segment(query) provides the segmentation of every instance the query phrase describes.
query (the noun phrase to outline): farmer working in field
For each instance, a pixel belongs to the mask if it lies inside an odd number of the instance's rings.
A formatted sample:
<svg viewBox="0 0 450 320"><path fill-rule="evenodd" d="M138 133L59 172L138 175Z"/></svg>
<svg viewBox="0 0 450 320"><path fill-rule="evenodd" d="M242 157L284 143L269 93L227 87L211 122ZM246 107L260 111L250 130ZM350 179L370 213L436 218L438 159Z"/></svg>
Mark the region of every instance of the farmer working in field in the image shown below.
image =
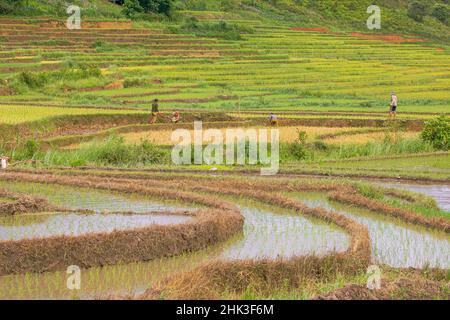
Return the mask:
<svg viewBox="0 0 450 320"><path fill-rule="evenodd" d="M158 114L159 114L159 110L158 99L154 99L152 105L152 116L150 120L150 124L154 124L157 120Z"/></svg>
<svg viewBox="0 0 450 320"><path fill-rule="evenodd" d="M277 126L278 124L277 116L273 113L270 113L269 118L269 122L271 126Z"/></svg>
<svg viewBox="0 0 450 320"><path fill-rule="evenodd" d="M173 112L172 117L170 119L172 123L178 123L180 120L180 113L178 111L174 111L176 112Z"/></svg>
<svg viewBox="0 0 450 320"><path fill-rule="evenodd" d="M390 119L395 119L396 117L397 107L398 103L398 99L395 93L396 92L392 92L391 94L390 111L389 115Z"/></svg>

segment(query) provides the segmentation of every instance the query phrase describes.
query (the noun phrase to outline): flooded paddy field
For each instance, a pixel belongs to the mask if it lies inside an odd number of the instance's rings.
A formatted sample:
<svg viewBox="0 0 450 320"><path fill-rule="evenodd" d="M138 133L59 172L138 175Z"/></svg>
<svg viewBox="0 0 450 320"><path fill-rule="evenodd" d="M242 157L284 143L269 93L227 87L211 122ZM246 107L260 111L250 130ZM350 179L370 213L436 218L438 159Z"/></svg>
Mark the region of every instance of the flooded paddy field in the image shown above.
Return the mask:
<svg viewBox="0 0 450 320"><path fill-rule="evenodd" d="M294 256L321 255L334 251L339 252L345 251L348 246L348 236L344 231L315 219L307 218L299 214L291 213L287 210L266 206L253 204L253 207L246 203L241 206L241 211L245 218L244 230L242 238L231 244L220 256L224 259L263 259L290 258Z"/></svg>
<svg viewBox="0 0 450 320"><path fill-rule="evenodd" d="M66 214L62 213L60 214L57 213L53 214L42 214L35 220L35 215L4 217L0 217L0 240L17 240L49 237L56 236L78 236L91 233L106 233L118 230L129 230L146 227L156 224L162 225L182 223L190 220L190 217L171 215L172 216L158 215L132 214L78 214L72 213Z"/></svg>
<svg viewBox="0 0 450 320"><path fill-rule="evenodd" d="M67 289L67 275L65 271L13 274L0 276L0 299L89 299L123 297L143 294L148 289L160 285L169 278L216 263L230 263L241 262L256 263L263 261L286 261L300 257L325 257L329 255L346 253L351 246L351 233L332 223L285 208L242 197L220 195L220 199L237 206L244 219L242 231L225 241L196 250L187 251L177 255L130 263L120 263L81 269L82 285L81 290L73 291ZM73 210L93 210L87 214L76 212L42 212L10 216L0 218L0 241L4 241L45 238L55 236L69 236L76 237L88 234L109 233L119 230L134 230L154 225L182 225L196 220L193 210L206 207L189 204L184 202L102 190L61 185L0 181L0 187L10 192L42 197L55 204ZM319 208L336 213L357 222L368 229L371 242L371 263L396 268L423 268L428 267L446 269L450 268L450 238L448 233L412 224L365 209L328 200L328 193L308 192L282 192L286 199L303 203L310 208Z"/></svg>
<svg viewBox="0 0 450 320"><path fill-rule="evenodd" d="M311 206L326 208L337 212L358 221L364 225L369 229L372 245L372 254L373 262L379 264L385 264L393 267L404 268L413 267L418 268L431 267L435 267L447 269L450 268L450 237L447 233L436 231L424 227L406 223L398 219L392 218L363 209L358 208L351 206L329 201L325 195L314 193L297 193L295 197Z"/></svg>
<svg viewBox="0 0 450 320"><path fill-rule="evenodd" d="M438 184L439 185L429 184L404 183L402 182L393 182L391 183L382 183L380 184L386 187L390 187L407 190L423 194L428 196L434 199L438 205L440 209L446 211L450 214L450 185Z"/></svg>
<svg viewBox="0 0 450 320"><path fill-rule="evenodd" d="M48 184L13 182L5 182L0 180L0 187L12 192L23 193L44 198L55 204L73 209L84 209L93 210L97 212L130 212L141 213L176 210L190 210L176 202L163 199L149 199L133 194L122 194L95 189L73 187L67 186Z"/></svg>
<svg viewBox="0 0 450 320"><path fill-rule="evenodd" d="M329 224L278 208L261 204L256 202L239 201L239 205L245 218L243 233L221 244L196 252L188 253L175 257L157 259L152 261L91 268L82 270L83 282L85 284L81 290L76 292L76 298L93 298L106 297L112 295L140 294L151 286L171 275L198 267L202 264L216 260L231 261L229 260L292 258L292 256L323 255L335 251L339 252L347 250L348 244L348 235L343 231ZM57 271L40 274L33 273L0 277L0 298L9 299L23 298L40 299L73 299L75 294L66 288L66 273ZM45 215L19 217L23 219L48 219ZM100 214L88 215L94 219L102 218ZM72 220L73 225L79 225L80 219ZM68 223L66 217L59 222ZM163 219L181 218L169 216ZM57 198L64 198L60 193ZM139 219L132 222L140 223ZM52 228L48 222L47 227ZM8 233L2 236L7 237Z"/></svg>

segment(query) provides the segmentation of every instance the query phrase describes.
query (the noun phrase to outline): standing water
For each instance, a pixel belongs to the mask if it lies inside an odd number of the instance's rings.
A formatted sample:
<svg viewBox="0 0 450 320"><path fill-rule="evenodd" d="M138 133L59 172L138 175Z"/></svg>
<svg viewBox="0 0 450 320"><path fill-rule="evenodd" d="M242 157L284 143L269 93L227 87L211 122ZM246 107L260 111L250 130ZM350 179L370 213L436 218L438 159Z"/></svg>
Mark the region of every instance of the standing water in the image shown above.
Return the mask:
<svg viewBox="0 0 450 320"><path fill-rule="evenodd" d="M435 199L440 209L445 211L450 212L450 186L446 185L436 185L416 184L412 184L396 182L394 183L381 183L383 186L397 188L411 191L423 194Z"/></svg>
<svg viewBox="0 0 450 320"><path fill-rule="evenodd" d="M345 251L348 246L348 235L342 231L318 220L307 218L289 211L253 203L244 203L241 209L245 218L244 233L239 237L199 252L189 253L180 256L130 264L90 268L82 271L82 290L75 292L66 289L66 272L52 272L48 273L4 276L0 278L0 298L9 299L27 298L32 299L92 298L103 297L113 294L139 293L171 274L189 270L207 261L218 259L238 259L288 257L313 254L321 255L334 251ZM138 199L130 199L118 195L101 192L48 185L30 187L26 185L12 184L9 190L26 192L34 190L33 194L44 195L50 200L57 200L60 205L70 205L90 209L117 208L117 201L129 210L135 211L144 206L147 211L149 204L144 204ZM95 228L86 224L86 228ZM113 196L115 203L110 203ZM47 227L54 224L47 222ZM76 199L81 200L78 206Z"/></svg>
<svg viewBox="0 0 450 320"><path fill-rule="evenodd" d="M406 223L401 220L374 213L370 211L329 201L325 195L310 193L296 194L296 198L300 199L310 206L320 207L335 211L359 222L368 228L370 235L372 247L372 254L373 262L398 267L406 268L411 267L422 268L426 266L442 268L450 268L450 238L447 233L432 230L427 228Z"/></svg>

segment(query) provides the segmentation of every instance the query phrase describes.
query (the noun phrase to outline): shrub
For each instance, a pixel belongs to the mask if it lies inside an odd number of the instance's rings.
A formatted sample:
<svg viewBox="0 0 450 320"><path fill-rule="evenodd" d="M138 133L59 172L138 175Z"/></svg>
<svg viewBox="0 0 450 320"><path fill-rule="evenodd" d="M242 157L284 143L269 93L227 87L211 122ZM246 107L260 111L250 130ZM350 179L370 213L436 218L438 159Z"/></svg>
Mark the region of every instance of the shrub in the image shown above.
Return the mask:
<svg viewBox="0 0 450 320"><path fill-rule="evenodd" d="M298 129L297 128L298 140L299 143L304 145L306 142L307 136L307 132L305 131L301 131Z"/></svg>
<svg viewBox="0 0 450 320"><path fill-rule="evenodd" d="M422 141L429 142L436 149L445 151L449 149L450 145L450 120L445 116L440 116L440 117L427 121L423 130L421 134Z"/></svg>
<svg viewBox="0 0 450 320"><path fill-rule="evenodd" d="M132 160L132 156L130 151L128 147L124 143L124 138L114 136L109 139L103 144L97 145L97 149L95 151L95 155L92 160L95 160L103 164L110 165L117 165L121 164L128 163Z"/></svg>
<svg viewBox="0 0 450 320"><path fill-rule="evenodd" d="M282 158L286 159L303 160L307 158L308 156L308 152L306 142L307 137L307 133L305 131L301 131L297 129L297 140L291 143L283 144L281 147Z"/></svg>
<svg viewBox="0 0 450 320"><path fill-rule="evenodd" d="M123 4L123 14L129 17L132 17L137 13L143 12L144 10L140 4L139 0L125 0Z"/></svg>
<svg viewBox="0 0 450 320"><path fill-rule="evenodd" d="M36 89L44 87L48 83L52 81L71 80L76 80L85 79L91 77L101 77L101 70L96 67L84 64L80 64L75 67L74 66L65 68L57 71L45 72L23 72L19 74L15 80L15 85L22 85L27 87L31 89Z"/></svg>
<svg viewBox="0 0 450 320"><path fill-rule="evenodd" d="M220 0L220 1L219 5L221 10L225 11L229 11L232 12L238 9L240 5L240 1L236 0Z"/></svg>
<svg viewBox="0 0 450 320"><path fill-rule="evenodd" d="M435 18L443 23L447 23L450 15L449 10L446 5L441 4L437 4L433 9L431 15Z"/></svg>
<svg viewBox="0 0 450 320"><path fill-rule="evenodd" d="M166 152L159 147L152 144L147 140L143 140L140 144L135 145L132 147L134 155L134 160L139 164L161 164L165 162L166 158Z"/></svg>
<svg viewBox="0 0 450 320"><path fill-rule="evenodd" d="M139 13L146 12L150 12L164 14L168 16L171 14L173 4L173 0L125 0L123 3L123 13L128 16L133 16Z"/></svg>
<svg viewBox="0 0 450 320"><path fill-rule="evenodd" d="M327 151L329 148L327 144L321 140L315 140L313 143L313 147L315 150L322 151Z"/></svg>
<svg viewBox="0 0 450 320"><path fill-rule="evenodd" d="M415 1L409 5L408 12L408 16L418 22L423 22L424 18L427 14L427 8L426 4L420 1Z"/></svg>
<svg viewBox="0 0 450 320"><path fill-rule="evenodd" d="M220 21L216 23L201 22L194 17L185 20L181 26L177 28L172 28L172 31L176 33L191 33L197 36L211 37L215 37L224 39L229 40L242 40L241 33L251 33L252 29L245 27L235 23L231 23L224 21Z"/></svg>
<svg viewBox="0 0 450 320"><path fill-rule="evenodd" d="M14 11L14 7L12 3L11 4L8 0L6 1L0 1L0 14L9 14L13 12Z"/></svg>
<svg viewBox="0 0 450 320"><path fill-rule="evenodd" d="M39 153L40 145L38 141L29 139L25 143L25 144L13 153L13 158L20 161L23 160L27 160L35 158L38 154Z"/></svg>
<svg viewBox="0 0 450 320"><path fill-rule="evenodd" d="M308 153L305 145L297 141L294 142L286 144L284 148L282 146L281 149L282 158L286 159L303 160L307 158Z"/></svg>
<svg viewBox="0 0 450 320"><path fill-rule="evenodd" d="M71 160L72 162L89 163L94 163L98 165L132 166L149 164L164 163L167 159L167 153L161 148L152 144L146 140L141 141L140 143L131 145L125 144L123 137L113 135L102 142L94 142L82 148L74 154L74 156Z"/></svg>
<svg viewBox="0 0 450 320"><path fill-rule="evenodd" d="M124 88L141 87L147 85L148 85L149 82L148 79L144 78L128 78L130 79L125 79L123 84Z"/></svg>
<svg viewBox="0 0 450 320"><path fill-rule="evenodd" d="M157 3L157 7L156 11L157 13L161 13L167 15L168 17L171 13L173 3L172 0L152 0L155 1Z"/></svg>
<svg viewBox="0 0 450 320"><path fill-rule="evenodd" d="M32 89L43 87L47 82L48 80L47 76L43 73L21 72L18 77L18 82Z"/></svg>

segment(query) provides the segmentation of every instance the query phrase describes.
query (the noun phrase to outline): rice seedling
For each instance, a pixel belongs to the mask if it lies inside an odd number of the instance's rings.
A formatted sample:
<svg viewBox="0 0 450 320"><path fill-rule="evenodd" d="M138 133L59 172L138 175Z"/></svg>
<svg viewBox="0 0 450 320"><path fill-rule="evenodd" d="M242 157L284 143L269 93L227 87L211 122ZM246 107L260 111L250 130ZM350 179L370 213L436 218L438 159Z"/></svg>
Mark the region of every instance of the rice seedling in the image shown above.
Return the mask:
<svg viewBox="0 0 450 320"><path fill-rule="evenodd" d="M447 269L448 265L447 248L450 240L447 234L442 232L431 232L425 228L421 228L403 223L397 219L391 219L377 216L373 211L352 208L352 207L331 202L325 197L318 194L297 194L296 196L310 205L324 207L332 209L345 215L350 216L368 226L371 237L373 258L377 262L399 268L415 267L420 268L427 266Z"/></svg>

